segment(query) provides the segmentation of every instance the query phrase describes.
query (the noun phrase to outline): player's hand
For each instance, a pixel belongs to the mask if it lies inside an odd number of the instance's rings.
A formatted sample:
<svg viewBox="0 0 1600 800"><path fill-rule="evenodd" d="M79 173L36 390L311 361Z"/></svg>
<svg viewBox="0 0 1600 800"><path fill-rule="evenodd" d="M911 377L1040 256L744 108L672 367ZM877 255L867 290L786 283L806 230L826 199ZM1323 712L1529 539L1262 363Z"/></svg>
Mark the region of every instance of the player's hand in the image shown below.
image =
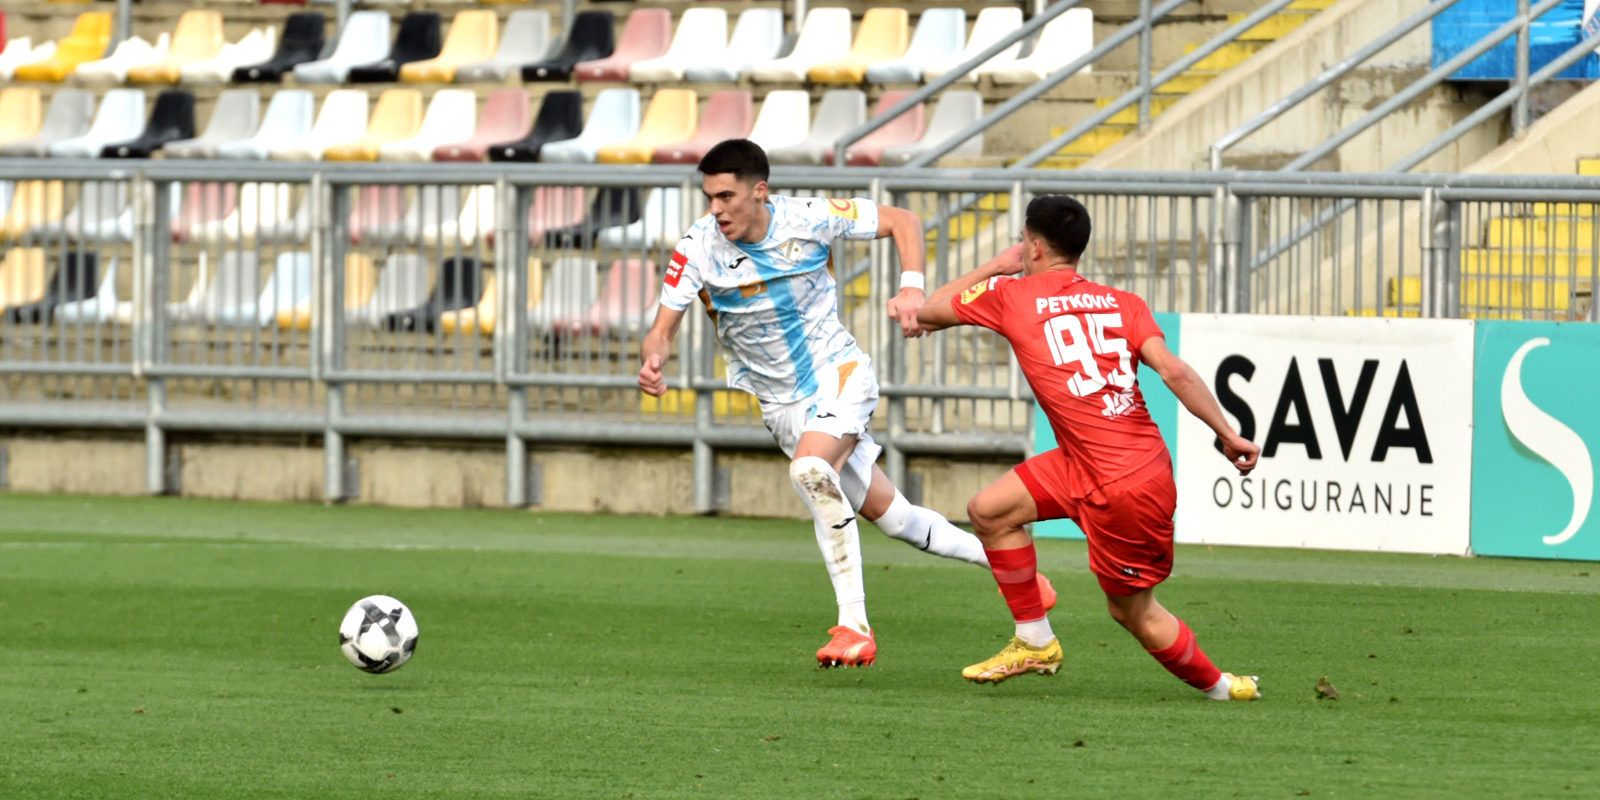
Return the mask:
<svg viewBox="0 0 1600 800"><path fill-rule="evenodd" d="M918 310L925 304L925 294L922 290L908 287L903 289L886 303L889 317L899 323L904 337L909 339L920 337L925 333L918 320Z"/></svg>
<svg viewBox="0 0 1600 800"><path fill-rule="evenodd" d="M1023 245L1019 243L1008 247L1000 252L990 263L992 269L996 275L1015 275L1023 272L1025 265L1023 257Z"/></svg>
<svg viewBox="0 0 1600 800"><path fill-rule="evenodd" d="M638 384L641 390L647 394L658 397L664 395L667 388L662 371L662 358L658 355L650 355L644 361L639 371Z"/></svg>
<svg viewBox="0 0 1600 800"><path fill-rule="evenodd" d="M1241 476L1247 475L1256 467L1261 447L1241 437L1236 435L1223 442L1223 453L1238 470Z"/></svg>

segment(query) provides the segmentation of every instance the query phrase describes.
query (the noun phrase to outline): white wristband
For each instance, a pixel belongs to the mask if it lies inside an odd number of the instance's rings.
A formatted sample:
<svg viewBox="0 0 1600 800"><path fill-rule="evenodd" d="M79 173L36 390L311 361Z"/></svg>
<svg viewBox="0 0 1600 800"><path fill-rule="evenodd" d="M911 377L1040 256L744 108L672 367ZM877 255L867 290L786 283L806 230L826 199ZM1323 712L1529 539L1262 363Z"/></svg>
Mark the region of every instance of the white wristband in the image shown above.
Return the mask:
<svg viewBox="0 0 1600 800"><path fill-rule="evenodd" d="M913 288L919 290L925 290L925 274L917 272L905 271L901 273L900 284L901 289Z"/></svg>

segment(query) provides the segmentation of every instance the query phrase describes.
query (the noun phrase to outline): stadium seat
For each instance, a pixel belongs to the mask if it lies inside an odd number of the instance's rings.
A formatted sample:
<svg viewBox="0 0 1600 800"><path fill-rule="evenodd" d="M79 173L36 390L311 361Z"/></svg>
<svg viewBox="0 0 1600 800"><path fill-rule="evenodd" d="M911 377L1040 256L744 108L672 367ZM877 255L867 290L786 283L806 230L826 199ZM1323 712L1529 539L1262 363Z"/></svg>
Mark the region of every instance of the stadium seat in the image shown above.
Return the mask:
<svg viewBox="0 0 1600 800"><path fill-rule="evenodd" d="M246 140L255 133L260 115L260 93L254 89L236 89L224 91L218 96L204 132L197 138L190 138L168 142L161 148L166 158L217 158L220 146Z"/></svg>
<svg viewBox="0 0 1600 800"><path fill-rule="evenodd" d="M224 241L222 222L237 211L238 184L231 183L193 181L183 187L179 213L171 219L170 232L174 243L204 242L214 244Z"/></svg>
<svg viewBox="0 0 1600 800"><path fill-rule="evenodd" d="M825 93L819 104L808 135L801 142L767 151L772 164L797 165L821 165L826 154L833 152L833 143L843 135L866 121L866 94L860 90L850 89L835 89Z"/></svg>
<svg viewBox="0 0 1600 800"><path fill-rule="evenodd" d="M357 245L366 244L391 244L403 241L404 223L407 207L405 186L391 184L381 185L369 184L349 188L353 196L347 226L350 242Z"/></svg>
<svg viewBox="0 0 1600 800"><path fill-rule="evenodd" d="M452 21L448 35L438 55L430 59L401 66L399 80L409 83L447 83L454 80L457 69L464 65L478 63L493 57L498 47L499 31L498 19L495 12L490 10L472 10L459 12Z"/></svg>
<svg viewBox="0 0 1600 800"><path fill-rule="evenodd" d="M813 8L809 12L792 51L788 56L754 64L748 73L752 81L764 83L795 83L805 81L812 66L841 59L848 55L851 39L851 12L843 8Z"/></svg>
<svg viewBox="0 0 1600 800"><path fill-rule="evenodd" d="M522 138L530 132L531 120L529 95L525 89L499 89L489 95L472 136L463 141L441 145L433 151L432 160L443 162L474 162L484 160L491 145L508 143Z"/></svg>
<svg viewBox="0 0 1600 800"><path fill-rule="evenodd" d="M114 89L105 93L88 131L82 135L54 142L48 148L49 155L53 157L93 158L99 156L104 146L109 143L129 140L138 136L143 127L145 98L144 91L136 89Z"/></svg>
<svg viewBox="0 0 1600 800"><path fill-rule="evenodd" d="M411 137L379 146L378 161L406 161L415 162L428 161L436 148L447 143L465 140L473 134L476 121L476 96L470 89L446 89L435 93L415 134Z"/></svg>
<svg viewBox="0 0 1600 800"><path fill-rule="evenodd" d="M8 41L0 55L0 80L12 80L17 68L24 64L47 60L54 55L56 46L52 41L41 44L39 48L32 47L32 37L22 37Z"/></svg>
<svg viewBox="0 0 1600 800"><path fill-rule="evenodd" d="M38 89L26 87L8 87L0 91L0 145L26 140L38 134L42 123L43 107Z"/></svg>
<svg viewBox="0 0 1600 800"><path fill-rule="evenodd" d="M421 306L396 312L384 318L382 326L386 331L434 333L439 317L443 312L473 307L481 300L484 289L484 265L476 258L455 256L444 259L440 266L434 287L428 298Z"/></svg>
<svg viewBox="0 0 1600 800"><path fill-rule="evenodd" d="M706 110L694 135L685 141L658 146L651 158L655 164L697 164L709 149L723 140L746 137L750 133L753 114L753 101L749 90L727 89L714 92L707 101Z"/></svg>
<svg viewBox="0 0 1600 800"><path fill-rule="evenodd" d="M377 161L382 145L414 137L419 133L423 112L422 93L414 89L391 89L383 92L375 105L365 133L355 140L331 145L323 151L323 159L327 161Z"/></svg>
<svg viewBox="0 0 1600 800"><path fill-rule="evenodd" d="M496 219L496 202L495 185L479 185L466 192L462 198L460 212L454 220L446 218L438 229L436 237L438 241L459 241L463 247L472 247L480 240L489 241L494 230ZM432 247L436 239L429 239L428 232L424 231L423 243Z"/></svg>
<svg viewBox="0 0 1600 800"><path fill-rule="evenodd" d="M173 85L179 83L182 67L215 57L225 44L222 15L217 10L196 10L184 11L177 24L166 56L159 61L129 68L126 80L131 85Z"/></svg>
<svg viewBox="0 0 1600 800"><path fill-rule="evenodd" d="M658 148L687 141L694 135L698 120L698 97L692 89L661 89L654 94L637 134L629 141L600 147L596 157L597 163L618 164L649 164Z"/></svg>
<svg viewBox="0 0 1600 800"><path fill-rule="evenodd" d="M997 84L1031 84L1039 81L1092 50L1094 46L1093 13L1089 8L1073 8L1061 14L1046 24L1038 35L1038 40L1030 54L1006 64L992 66L987 64L979 73L989 77ZM1092 71L1092 65L1086 65L1078 74L1086 74Z"/></svg>
<svg viewBox="0 0 1600 800"><path fill-rule="evenodd" d="M246 327L251 326L265 327L275 324L280 312L293 313L296 308L311 302L315 277L311 252L279 252L272 272L259 294L249 306L219 309L216 322L221 325Z"/></svg>
<svg viewBox="0 0 1600 800"><path fill-rule="evenodd" d="M629 70L634 63L658 58L667 52L672 36L672 18L669 9L635 9L629 16L613 53L606 57L577 64L573 71L573 78L581 82L622 82L628 80Z"/></svg>
<svg viewBox="0 0 1600 800"><path fill-rule="evenodd" d="M582 94L577 91L553 91L544 96L535 122L530 130L520 139L493 143L486 153L490 161L503 162L511 161L528 162L540 160L541 149L546 144L574 139L580 135L583 127L582 106Z"/></svg>
<svg viewBox="0 0 1600 800"><path fill-rule="evenodd" d="M768 152L800 143L806 139L810 130L810 96L805 90L781 90L768 93L748 137Z"/></svg>
<svg viewBox="0 0 1600 800"><path fill-rule="evenodd" d="M902 166L983 116L983 101L980 92L948 90L940 94L932 115L922 136L916 141L888 146L882 151L880 166ZM981 132L947 154L953 156L981 156L983 152L983 136Z"/></svg>
<svg viewBox="0 0 1600 800"><path fill-rule="evenodd" d="M56 44L54 51L38 60L17 66L13 78L19 81L60 82L80 64L100 59L108 48L112 34L112 15L108 12L87 12L78 16L70 33Z"/></svg>
<svg viewBox="0 0 1600 800"><path fill-rule="evenodd" d="M347 253L345 257L345 279L343 305L347 315L369 304L376 288L377 272L372 258L362 253ZM289 308L278 308L275 321L279 328L304 331L310 330L313 311L311 299L307 299ZM423 290L418 290L419 298Z"/></svg>
<svg viewBox="0 0 1600 800"><path fill-rule="evenodd" d="M932 8L922 12L908 48L902 57L869 65L865 76L868 83L914 83L922 81L924 69L929 65L942 63L957 55L962 49L966 36L966 12L959 8Z"/></svg>
<svg viewBox="0 0 1600 800"><path fill-rule="evenodd" d="M601 147L630 140L638 134L640 123L640 98L637 89L615 88L601 91L592 104L590 114L582 132L574 139L545 143L539 151L540 161L562 163L594 163Z"/></svg>
<svg viewBox="0 0 1600 800"><path fill-rule="evenodd" d="M0 239L16 241L27 236L38 226L60 220L64 213L64 184L60 181L27 180L15 182L10 206L0 227Z"/></svg>
<svg viewBox="0 0 1600 800"><path fill-rule="evenodd" d="M53 309L52 318L63 325L97 325L106 324L122 315L131 320L133 304L129 301L119 301L116 292L119 262L118 257L112 257L97 287L93 289L92 293L77 301L64 302Z"/></svg>
<svg viewBox="0 0 1600 800"><path fill-rule="evenodd" d="M285 139L270 148L269 157L274 160L320 160L328 147L358 139L367 130L368 110L368 96L362 90L337 90L327 95L314 125L306 135L292 139Z"/></svg>
<svg viewBox="0 0 1600 800"><path fill-rule="evenodd" d="M724 50L706 50L696 54L684 67L684 79L693 82L735 82L755 64L771 61L779 57L784 39L782 10L777 8L750 8L741 13Z"/></svg>
<svg viewBox="0 0 1600 800"><path fill-rule="evenodd" d="M390 52L389 37L390 15L382 11L361 11L349 14L332 55L325 59L296 64L292 70L296 82L302 84L345 83L353 66L379 61L387 57Z"/></svg>
<svg viewBox="0 0 1600 800"><path fill-rule="evenodd" d="M647 327L655 312L659 280L654 260L622 259L612 263L607 271L606 282L595 302L578 318L558 319L555 326L557 332L575 335L638 335Z"/></svg>
<svg viewBox="0 0 1600 800"><path fill-rule="evenodd" d="M646 197L640 219L625 225L616 225L602 230L598 237L599 247L620 250L633 250L669 247L676 243L683 233L680 218L682 202L682 192L678 187L652 188Z"/></svg>
<svg viewBox="0 0 1600 800"><path fill-rule="evenodd" d="M95 95L89 90L63 88L56 91L52 96L36 134L28 138L0 145L0 157L47 157L50 145L61 140L78 137L88 132L95 105Z"/></svg>
<svg viewBox="0 0 1600 800"><path fill-rule="evenodd" d="M727 12L719 8L690 8L683 13L669 47L661 56L636 62L629 67L628 78L635 83L681 82L684 78L686 69L690 64L701 63L708 53L724 53L727 49Z"/></svg>
<svg viewBox="0 0 1600 800"><path fill-rule="evenodd" d="M99 254L93 250L67 250L55 258L55 272L45 279L43 291L39 299L30 303L8 306L4 314L4 321L11 324L36 324L50 321L56 309L65 304L81 302L93 296L98 290L98 272Z"/></svg>
<svg viewBox="0 0 1600 800"><path fill-rule="evenodd" d="M545 246L553 248L569 248L586 249L594 246L599 232L609 227L630 225L641 218L642 202L640 190L636 188L615 188L603 187L597 190L587 213L579 223L566 227L545 230L543 238Z"/></svg>
<svg viewBox="0 0 1600 800"><path fill-rule="evenodd" d="M615 49L614 14L610 11L582 11L575 16L560 50L555 56L525 65L521 70L521 76L524 81L566 81L571 79L574 68L580 63L609 57Z"/></svg>
<svg viewBox="0 0 1600 800"><path fill-rule="evenodd" d="M385 57L372 63L356 65L349 70L347 81L354 83L389 83L398 81L401 69L407 64L429 60L439 55L442 44L441 21L439 12L409 12L401 21L392 46Z"/></svg>
<svg viewBox="0 0 1600 800"><path fill-rule="evenodd" d="M556 259L552 264L543 289L541 300L528 311L527 322L533 331L544 334L555 333L558 320L577 320L594 306L599 294L598 277L598 262L591 258L570 256Z"/></svg>
<svg viewBox="0 0 1600 800"><path fill-rule="evenodd" d="M491 269L482 274L482 292L479 300L474 306L441 312L438 319L438 327L441 333L448 335L459 332L465 334L481 332L492 333L494 321L494 310L498 301L495 274ZM483 328L482 332L478 330L480 322Z"/></svg>
<svg viewBox="0 0 1600 800"><path fill-rule="evenodd" d="M925 104L918 103L891 121L849 146L846 152L846 165L851 166L876 166L880 164L883 152L888 147L918 142L925 132ZM880 97L873 110L873 117L877 117L910 95L910 90L885 91ZM830 166L834 164L834 153L831 147L823 154L823 163Z"/></svg>
<svg viewBox="0 0 1600 800"><path fill-rule="evenodd" d="M165 58L169 50L170 36L163 32L153 45L140 37L131 37L118 44L110 56L80 64L71 75L73 81L81 85L108 83L119 84L125 82L129 69L159 62Z"/></svg>
<svg viewBox="0 0 1600 800"><path fill-rule="evenodd" d="M76 204L61 217L48 220L36 225L30 233L33 238L55 240L63 238L73 242L131 242L133 230L131 209L128 202L127 185L121 181L84 181L79 187Z"/></svg>
<svg viewBox="0 0 1600 800"><path fill-rule="evenodd" d="M310 135L314 118L314 96L309 90L279 90L273 94L259 125L252 134L240 140L217 144L214 157L225 159L267 160L273 149L284 142L298 139ZM216 116L214 112L212 125L216 125Z"/></svg>
<svg viewBox="0 0 1600 800"><path fill-rule="evenodd" d="M932 81L942 77L1002 39L1023 25L1022 10L1018 7L986 7L979 13L965 47L956 56L924 66L923 81ZM991 58L959 80L974 83L977 75L985 70L996 70L1004 68L1017 59L1021 46L1020 40Z"/></svg>
<svg viewBox="0 0 1600 800"><path fill-rule="evenodd" d="M346 312L346 320L351 324L377 327L391 315L420 305L425 301L428 291L428 264L424 256L414 253L396 253L388 256L377 276L377 283L367 302Z"/></svg>
<svg viewBox="0 0 1600 800"><path fill-rule="evenodd" d="M294 13L285 19L282 35L272 56L259 63L245 63L234 70L231 80L236 83L257 82L277 82L299 65L316 61L325 45L324 33L325 19L321 13Z"/></svg>
<svg viewBox="0 0 1600 800"><path fill-rule="evenodd" d="M812 66L807 73L810 82L821 84L859 84L866 80L866 70L872 65L900 58L906 53L910 34L908 12L903 8L870 8L863 16L849 54L842 59Z"/></svg>
<svg viewBox="0 0 1600 800"><path fill-rule="evenodd" d="M213 219L200 220L198 226L191 230L191 239L203 241L298 243L306 241L310 230L309 208L303 203L297 212L291 213L290 207L294 192L293 187L286 183L250 183L241 184L237 190L237 204L220 222Z"/></svg>
<svg viewBox="0 0 1600 800"><path fill-rule="evenodd" d="M0 263L0 307L19 306L36 302L43 297L45 289L46 255L43 248L31 247L9 249Z"/></svg>
<svg viewBox="0 0 1600 800"><path fill-rule="evenodd" d="M223 250L214 277L207 281L204 268L186 300L167 303L168 320L178 324L216 323L243 317L255 317L259 284L259 255L253 251ZM201 253L202 266L209 260L207 253Z"/></svg>
<svg viewBox="0 0 1600 800"><path fill-rule="evenodd" d="M426 185L416 187L412 202L401 221L401 230L404 242L432 247L445 243L447 252L455 250L454 245L461 240L458 235L460 217L465 204L463 196L471 194L474 189L452 185Z"/></svg>
<svg viewBox="0 0 1600 800"><path fill-rule="evenodd" d="M184 84L227 84L239 66L263 62L272 56L276 45L276 28L272 26L253 29L238 42L224 45L214 57L186 65L180 69L180 82Z"/></svg>
<svg viewBox="0 0 1600 800"><path fill-rule="evenodd" d="M103 147L99 155L103 158L147 158L170 142L192 139L196 136L194 113L195 99L192 92L181 90L166 90L158 95L148 121L141 133L131 140L109 143Z"/></svg>
<svg viewBox="0 0 1600 800"><path fill-rule="evenodd" d="M523 9L511 12L499 37L498 47L491 58L460 66L456 69L454 79L456 83L500 82L519 70L523 65L541 61L549 51L552 41L550 33L551 20L548 11L536 9Z"/></svg>

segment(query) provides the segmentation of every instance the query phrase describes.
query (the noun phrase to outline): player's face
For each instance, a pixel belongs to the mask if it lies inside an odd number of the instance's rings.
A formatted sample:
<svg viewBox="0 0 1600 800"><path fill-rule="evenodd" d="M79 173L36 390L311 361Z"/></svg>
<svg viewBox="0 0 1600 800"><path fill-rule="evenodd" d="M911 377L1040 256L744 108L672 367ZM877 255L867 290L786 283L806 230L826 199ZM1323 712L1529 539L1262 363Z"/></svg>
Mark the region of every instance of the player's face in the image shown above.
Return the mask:
<svg viewBox="0 0 1600 800"><path fill-rule="evenodd" d="M768 193L768 187L765 181L746 182L731 173L703 175L703 190L708 200L711 214L715 216L721 233L731 241L758 241L766 232L765 223L761 220Z"/></svg>

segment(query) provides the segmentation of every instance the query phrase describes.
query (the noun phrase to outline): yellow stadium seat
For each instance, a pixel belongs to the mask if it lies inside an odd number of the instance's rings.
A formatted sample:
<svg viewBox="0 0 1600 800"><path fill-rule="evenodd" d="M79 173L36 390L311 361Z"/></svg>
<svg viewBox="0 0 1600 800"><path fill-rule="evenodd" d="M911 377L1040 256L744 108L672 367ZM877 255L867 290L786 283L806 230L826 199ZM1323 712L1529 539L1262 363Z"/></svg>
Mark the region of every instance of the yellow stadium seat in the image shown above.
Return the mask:
<svg viewBox="0 0 1600 800"><path fill-rule="evenodd" d="M132 67L128 72L126 82L131 85L146 84L159 84L174 85L179 82L181 69L190 64L215 58L226 42L223 29L223 19L220 12L212 10L191 10L183 13L177 24L166 57L156 63Z"/></svg>
<svg viewBox="0 0 1600 800"><path fill-rule="evenodd" d="M423 113L423 94L417 89L389 89L380 95L364 135L356 141L330 146L323 153L324 161L359 162L377 162L380 146L416 136L421 124Z"/></svg>
<svg viewBox="0 0 1600 800"><path fill-rule="evenodd" d="M637 135L631 141L600 147L597 158L598 163L621 164L649 164L657 148L685 141L693 137L698 123L698 96L692 89L664 89L656 92L646 112Z"/></svg>
<svg viewBox="0 0 1600 800"><path fill-rule="evenodd" d="M809 69L808 78L813 83L836 84L858 84L865 81L867 68L873 64L898 58L905 54L909 43L909 23L907 10L903 8L874 8L868 10L863 16L849 54L843 59L814 66Z"/></svg>
<svg viewBox="0 0 1600 800"><path fill-rule="evenodd" d="M344 306L347 311L366 306L376 288L377 273L372 257L359 253L347 253L345 261L345 287ZM277 322L279 328L305 331L310 329L312 309L310 304L304 304L278 311Z"/></svg>
<svg viewBox="0 0 1600 800"><path fill-rule="evenodd" d="M1570 307L1571 287L1567 280L1558 281L1463 277L1461 304L1467 307L1515 308L1564 311ZM1407 277L1402 280L1391 278L1387 280L1387 296L1390 305L1420 305L1422 297L1422 282L1420 277Z"/></svg>
<svg viewBox="0 0 1600 800"><path fill-rule="evenodd" d="M492 60L498 48L498 20L495 12L489 10L462 11L455 16L439 55L431 59L405 64L400 71L400 81L408 83L448 83L453 80L458 66Z"/></svg>
<svg viewBox="0 0 1600 800"><path fill-rule="evenodd" d="M42 248L12 248L0 264L0 307L19 305L36 302L43 297L46 286L46 254Z"/></svg>
<svg viewBox="0 0 1600 800"><path fill-rule="evenodd" d="M464 333L477 333L490 336L494 331L496 308L496 285L492 273L486 276L483 298L475 307L445 312L440 315L440 328L446 335L455 332L458 328ZM529 259L527 275L528 285L527 293L528 297L527 309L531 310L538 306L542 298L542 261L537 257Z"/></svg>
<svg viewBox="0 0 1600 800"><path fill-rule="evenodd" d="M113 25L112 15L108 12L86 12L78 16L70 33L58 42L56 52L51 58L18 67L14 74L14 80L21 81L60 82L80 64L102 58L110 42Z"/></svg>
<svg viewBox="0 0 1600 800"><path fill-rule="evenodd" d="M0 91L0 144L18 141L32 137L38 133L42 120L42 104L39 89L24 87L11 87Z"/></svg>
<svg viewBox="0 0 1600 800"><path fill-rule="evenodd" d="M28 234L36 226L60 221L64 215L64 184L60 181L27 180L19 182L14 189L11 205L0 227L0 239L17 240Z"/></svg>

